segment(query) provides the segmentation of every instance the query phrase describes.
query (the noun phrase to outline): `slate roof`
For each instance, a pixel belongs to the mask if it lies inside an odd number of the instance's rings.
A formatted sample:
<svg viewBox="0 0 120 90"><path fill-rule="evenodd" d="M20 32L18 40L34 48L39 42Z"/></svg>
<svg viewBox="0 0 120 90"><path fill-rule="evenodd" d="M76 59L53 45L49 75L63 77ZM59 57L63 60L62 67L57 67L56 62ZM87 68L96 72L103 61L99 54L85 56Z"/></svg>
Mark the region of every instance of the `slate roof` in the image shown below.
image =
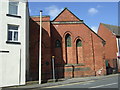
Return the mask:
<svg viewBox="0 0 120 90"><path fill-rule="evenodd" d="M117 36L120 36L120 26L117 26L108 24L100 23L103 25L107 28L113 33Z"/></svg>

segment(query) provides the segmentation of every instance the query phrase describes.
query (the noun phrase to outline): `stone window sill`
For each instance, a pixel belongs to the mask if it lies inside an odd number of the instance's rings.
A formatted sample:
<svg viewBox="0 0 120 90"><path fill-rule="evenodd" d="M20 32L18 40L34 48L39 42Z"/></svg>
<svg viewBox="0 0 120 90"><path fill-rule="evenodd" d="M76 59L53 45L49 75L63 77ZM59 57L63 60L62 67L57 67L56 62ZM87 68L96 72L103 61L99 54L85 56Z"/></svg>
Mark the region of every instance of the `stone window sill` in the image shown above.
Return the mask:
<svg viewBox="0 0 120 90"><path fill-rule="evenodd" d="M6 14L6 16L12 17L21 18L21 16L14 15L10 14Z"/></svg>
<svg viewBox="0 0 120 90"><path fill-rule="evenodd" d="M6 41L7 44L22 44L20 42L16 42Z"/></svg>

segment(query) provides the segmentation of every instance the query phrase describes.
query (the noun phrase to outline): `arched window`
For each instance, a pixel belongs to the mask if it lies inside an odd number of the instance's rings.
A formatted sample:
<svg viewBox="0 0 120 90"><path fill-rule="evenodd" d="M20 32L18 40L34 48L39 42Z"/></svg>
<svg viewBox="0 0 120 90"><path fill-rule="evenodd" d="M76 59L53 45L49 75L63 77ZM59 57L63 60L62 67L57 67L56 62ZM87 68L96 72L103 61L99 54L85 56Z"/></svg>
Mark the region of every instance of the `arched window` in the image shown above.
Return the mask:
<svg viewBox="0 0 120 90"><path fill-rule="evenodd" d="M83 54L82 41L79 39L77 39L76 44L76 52L77 64L84 62L83 61Z"/></svg>
<svg viewBox="0 0 120 90"><path fill-rule="evenodd" d="M71 47L71 37L68 33L65 38L66 43L66 47Z"/></svg>
<svg viewBox="0 0 120 90"><path fill-rule="evenodd" d="M81 47L82 46L82 42L79 38L76 43L77 48L78 47Z"/></svg>
<svg viewBox="0 0 120 90"><path fill-rule="evenodd" d="M57 48L61 47L61 43L60 40L56 40L55 45L56 49Z"/></svg>

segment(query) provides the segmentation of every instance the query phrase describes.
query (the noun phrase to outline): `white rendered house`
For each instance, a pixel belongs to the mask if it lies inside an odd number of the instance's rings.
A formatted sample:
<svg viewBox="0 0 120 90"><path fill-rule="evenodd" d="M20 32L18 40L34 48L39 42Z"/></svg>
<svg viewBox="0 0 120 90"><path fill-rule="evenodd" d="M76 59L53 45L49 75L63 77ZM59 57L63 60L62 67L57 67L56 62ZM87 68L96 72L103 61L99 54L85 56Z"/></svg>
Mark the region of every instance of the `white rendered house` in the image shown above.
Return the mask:
<svg viewBox="0 0 120 90"><path fill-rule="evenodd" d="M24 85L26 81L26 75L28 72L27 67L28 69L27 63L29 63L28 49L29 47L28 36L29 38L29 22L28 9L27 2L24 0L0 0L0 87L10 86L17 85Z"/></svg>

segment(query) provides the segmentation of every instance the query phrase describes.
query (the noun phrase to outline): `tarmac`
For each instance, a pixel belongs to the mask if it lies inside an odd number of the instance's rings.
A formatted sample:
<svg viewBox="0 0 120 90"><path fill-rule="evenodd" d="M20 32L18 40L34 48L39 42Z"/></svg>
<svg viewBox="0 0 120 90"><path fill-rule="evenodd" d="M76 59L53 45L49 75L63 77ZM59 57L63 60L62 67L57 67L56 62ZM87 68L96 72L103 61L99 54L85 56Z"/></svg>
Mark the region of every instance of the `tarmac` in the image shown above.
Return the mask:
<svg viewBox="0 0 120 90"><path fill-rule="evenodd" d="M38 81L29 82L25 85L18 86L6 87L2 88L2 90L9 90L12 89L10 90L15 89L22 89L20 88L29 89L42 88L47 87L61 85L69 84L72 83L85 82L93 80L96 80L108 78L115 76L119 76L120 74L110 74L112 75L101 76L97 76L85 77L75 78L65 79L61 79L56 82L50 82L42 84L38 84Z"/></svg>

